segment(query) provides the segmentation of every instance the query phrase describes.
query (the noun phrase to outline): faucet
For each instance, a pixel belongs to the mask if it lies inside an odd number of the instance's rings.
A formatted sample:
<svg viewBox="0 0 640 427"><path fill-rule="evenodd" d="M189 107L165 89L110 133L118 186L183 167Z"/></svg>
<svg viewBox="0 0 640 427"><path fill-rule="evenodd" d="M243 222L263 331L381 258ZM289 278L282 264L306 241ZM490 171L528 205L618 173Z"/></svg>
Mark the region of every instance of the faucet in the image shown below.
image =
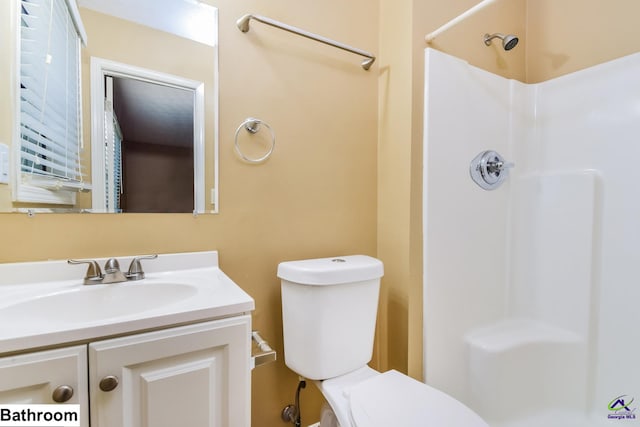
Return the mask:
<svg viewBox="0 0 640 427"><path fill-rule="evenodd" d="M118 260L114 258L109 258L105 264L104 273L101 284L107 284L123 282L127 281L127 277L121 272Z"/></svg>
<svg viewBox="0 0 640 427"><path fill-rule="evenodd" d="M153 259L157 258L157 254L144 256L134 257L130 264L127 274L121 272L119 263L116 258L109 258L105 264L104 275L99 265L96 260L78 260L70 259L66 262L70 264L88 264L88 268L83 281L83 285L104 284L108 284L139 280L144 279L145 275L140 260L145 259Z"/></svg>

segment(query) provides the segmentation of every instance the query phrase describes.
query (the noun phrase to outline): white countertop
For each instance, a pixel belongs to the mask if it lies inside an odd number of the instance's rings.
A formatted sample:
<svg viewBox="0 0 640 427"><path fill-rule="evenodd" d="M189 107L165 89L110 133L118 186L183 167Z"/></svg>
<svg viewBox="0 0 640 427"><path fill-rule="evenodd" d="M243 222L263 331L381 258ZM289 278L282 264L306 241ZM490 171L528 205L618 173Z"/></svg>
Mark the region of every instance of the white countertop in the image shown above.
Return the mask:
<svg viewBox="0 0 640 427"><path fill-rule="evenodd" d="M159 255L157 259L141 261L147 277L143 280L110 284L82 285L87 265L68 265L67 260L5 264L0 264L0 355L69 343L86 342L106 337L249 313L255 308L253 299L219 269L217 251L202 252ZM125 273L132 257L116 257ZM102 267L107 259L97 259Z"/></svg>

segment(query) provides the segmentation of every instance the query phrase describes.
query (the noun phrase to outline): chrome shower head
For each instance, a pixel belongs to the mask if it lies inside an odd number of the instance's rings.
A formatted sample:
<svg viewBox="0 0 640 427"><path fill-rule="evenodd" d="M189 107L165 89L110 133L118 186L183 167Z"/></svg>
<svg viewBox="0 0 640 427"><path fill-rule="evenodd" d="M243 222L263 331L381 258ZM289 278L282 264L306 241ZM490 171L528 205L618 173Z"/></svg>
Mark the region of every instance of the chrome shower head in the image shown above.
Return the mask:
<svg viewBox="0 0 640 427"><path fill-rule="evenodd" d="M483 38L485 45L490 46L491 42L494 38L498 38L502 40L502 46L505 51L508 51L512 49L517 45L519 40L517 36L510 34L504 35L500 33L496 33L494 34L485 34Z"/></svg>

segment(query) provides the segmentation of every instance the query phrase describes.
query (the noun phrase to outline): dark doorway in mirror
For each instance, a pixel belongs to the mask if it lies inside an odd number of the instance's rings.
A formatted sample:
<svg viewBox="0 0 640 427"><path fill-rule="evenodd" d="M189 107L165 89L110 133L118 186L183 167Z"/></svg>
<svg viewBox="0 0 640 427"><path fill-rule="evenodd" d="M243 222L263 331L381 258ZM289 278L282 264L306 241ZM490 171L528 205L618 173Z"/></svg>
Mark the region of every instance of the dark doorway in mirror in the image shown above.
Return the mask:
<svg viewBox="0 0 640 427"><path fill-rule="evenodd" d="M106 94L108 104L110 95L113 100L113 109L121 135L120 165L121 179L116 184L119 188L118 211L131 213L194 212L194 96L192 91L131 78L106 76L107 79L113 79L113 92ZM107 91L110 85L106 84Z"/></svg>

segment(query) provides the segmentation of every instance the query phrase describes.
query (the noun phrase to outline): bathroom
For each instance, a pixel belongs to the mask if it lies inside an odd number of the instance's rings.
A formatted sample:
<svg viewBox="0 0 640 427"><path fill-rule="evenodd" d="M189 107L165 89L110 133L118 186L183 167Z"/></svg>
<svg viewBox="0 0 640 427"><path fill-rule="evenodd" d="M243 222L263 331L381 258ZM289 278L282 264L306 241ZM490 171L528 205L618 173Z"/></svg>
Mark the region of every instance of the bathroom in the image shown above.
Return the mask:
<svg viewBox="0 0 640 427"><path fill-rule="evenodd" d="M252 371L252 426L286 426L279 417L283 407L292 402L298 379L283 363L280 287L276 272L278 263L288 260L360 253L379 257L385 264L372 365L380 370L396 369L418 379L423 377L422 276L422 188L424 63L425 35L477 4L476 0L442 2L437 0L368 2L363 0L310 2L236 0L204 1L219 9L219 214L45 214L3 213L0 218L4 234L0 257L2 263L58 259L219 250L221 268L254 299L253 328L260 330L278 352L279 361ZM439 36L432 46L495 74L529 83L538 83L637 52L640 46L635 18L640 10L635 1L501 0ZM363 71L354 56L262 26L244 35L234 24L245 13L257 13L371 51L378 57L370 71ZM276 132L278 143L271 158L259 165L243 163L233 151L233 137L239 123L250 116L266 120ZM508 52L484 46L481 36L489 31L519 34L520 45ZM317 421L322 398L317 390L308 386L302 393L304 426ZM11 106L0 100L0 143L11 138ZM471 159L448 159L466 168ZM10 190L0 183L0 195ZM4 213L12 207L0 205Z"/></svg>

